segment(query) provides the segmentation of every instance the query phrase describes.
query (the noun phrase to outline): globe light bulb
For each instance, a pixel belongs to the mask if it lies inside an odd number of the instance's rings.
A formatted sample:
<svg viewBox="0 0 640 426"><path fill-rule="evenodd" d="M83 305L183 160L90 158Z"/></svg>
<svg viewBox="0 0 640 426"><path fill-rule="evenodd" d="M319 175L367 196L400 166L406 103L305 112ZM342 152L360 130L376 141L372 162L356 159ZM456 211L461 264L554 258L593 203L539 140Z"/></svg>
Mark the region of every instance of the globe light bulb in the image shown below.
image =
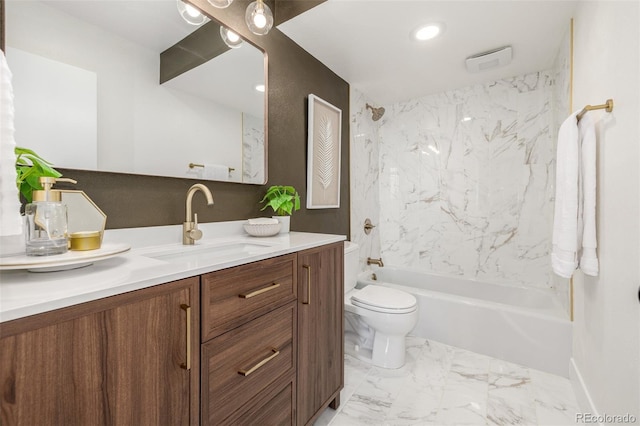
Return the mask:
<svg viewBox="0 0 640 426"><path fill-rule="evenodd" d="M261 0L256 0L247 7L245 14L245 21L250 31L257 35L266 35L273 26L273 15L271 9Z"/></svg>
<svg viewBox="0 0 640 426"><path fill-rule="evenodd" d="M220 26L220 34L222 39L228 47L232 48L238 48L242 45L243 41L238 34L223 26Z"/></svg>
<svg viewBox="0 0 640 426"><path fill-rule="evenodd" d="M209 21L209 19L201 13L198 9L191 5L186 3L181 0L177 0L177 8L181 17L188 23L196 26L201 25Z"/></svg>
<svg viewBox="0 0 640 426"><path fill-rule="evenodd" d="M225 8L229 6L233 1L234 0L208 0L209 4L217 8Z"/></svg>
<svg viewBox="0 0 640 426"><path fill-rule="evenodd" d="M264 28L267 22L267 20L263 13L256 13L253 18L253 21L256 27L260 28Z"/></svg>
<svg viewBox="0 0 640 426"><path fill-rule="evenodd" d="M199 15L200 17L200 12L195 8L192 6L187 4L186 7L186 11L188 15L194 18L197 18Z"/></svg>

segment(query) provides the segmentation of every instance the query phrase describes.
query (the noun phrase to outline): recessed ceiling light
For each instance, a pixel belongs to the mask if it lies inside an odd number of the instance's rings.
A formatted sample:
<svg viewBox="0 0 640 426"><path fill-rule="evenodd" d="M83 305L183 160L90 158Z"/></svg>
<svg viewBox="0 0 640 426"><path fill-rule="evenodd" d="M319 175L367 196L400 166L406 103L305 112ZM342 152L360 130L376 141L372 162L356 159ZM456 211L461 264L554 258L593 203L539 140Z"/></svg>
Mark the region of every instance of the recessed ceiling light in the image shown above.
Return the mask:
<svg viewBox="0 0 640 426"><path fill-rule="evenodd" d="M420 41L424 41L432 39L438 36L442 31L442 24L431 23L429 24L423 25L413 30L411 34L413 39Z"/></svg>

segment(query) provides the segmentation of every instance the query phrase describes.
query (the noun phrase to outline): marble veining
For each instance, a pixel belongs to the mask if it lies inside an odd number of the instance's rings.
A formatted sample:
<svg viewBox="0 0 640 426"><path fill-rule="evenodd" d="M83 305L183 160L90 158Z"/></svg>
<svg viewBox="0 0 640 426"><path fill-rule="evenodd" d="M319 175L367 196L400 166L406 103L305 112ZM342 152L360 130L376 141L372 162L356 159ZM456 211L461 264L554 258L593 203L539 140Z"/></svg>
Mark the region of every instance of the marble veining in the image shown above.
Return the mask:
<svg viewBox="0 0 640 426"><path fill-rule="evenodd" d="M552 71L542 71L418 98L385 107L387 112L378 123L379 165L380 246L385 262L393 265L415 267L437 273L487 281L541 287L551 287L549 256L553 206L554 136L552 129ZM372 169L362 172L356 169L356 173L372 174Z"/></svg>
<svg viewBox="0 0 640 426"><path fill-rule="evenodd" d="M365 95L352 88L350 95L351 124L350 153L351 234L350 240L359 245L360 270L364 269L367 257L380 258L379 227L374 228L371 234L366 235L363 228L365 219L369 217L374 225L378 225L380 216L379 185L379 171L378 126L371 118L371 113L366 108L366 103L372 103Z"/></svg>
<svg viewBox="0 0 640 426"><path fill-rule="evenodd" d="M243 113L242 159L243 164L242 179L242 183L253 183L262 184L265 180L264 169L265 171L265 147L264 120L260 118Z"/></svg>
<svg viewBox="0 0 640 426"><path fill-rule="evenodd" d="M373 367L350 356L345 356L345 387L341 395L341 405L338 410L326 409L316 422L316 426L407 425L573 425L579 409L569 380L522 366L432 341L410 336L407 342L407 364L398 370L387 370Z"/></svg>

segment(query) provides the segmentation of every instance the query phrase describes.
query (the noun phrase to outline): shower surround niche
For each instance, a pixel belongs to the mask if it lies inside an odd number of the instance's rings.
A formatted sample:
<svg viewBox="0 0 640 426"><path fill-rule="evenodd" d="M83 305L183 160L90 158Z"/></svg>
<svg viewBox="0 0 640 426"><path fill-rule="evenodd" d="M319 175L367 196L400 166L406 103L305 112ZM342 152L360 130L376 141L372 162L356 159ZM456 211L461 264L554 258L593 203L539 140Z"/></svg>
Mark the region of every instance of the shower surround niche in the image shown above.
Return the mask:
<svg viewBox="0 0 640 426"><path fill-rule="evenodd" d="M385 263L424 270L439 274L461 276L469 279L546 288L551 287L551 273L549 265L553 208L555 157L555 131L553 71L544 71L457 89L386 106L386 114L378 123L380 244Z"/></svg>

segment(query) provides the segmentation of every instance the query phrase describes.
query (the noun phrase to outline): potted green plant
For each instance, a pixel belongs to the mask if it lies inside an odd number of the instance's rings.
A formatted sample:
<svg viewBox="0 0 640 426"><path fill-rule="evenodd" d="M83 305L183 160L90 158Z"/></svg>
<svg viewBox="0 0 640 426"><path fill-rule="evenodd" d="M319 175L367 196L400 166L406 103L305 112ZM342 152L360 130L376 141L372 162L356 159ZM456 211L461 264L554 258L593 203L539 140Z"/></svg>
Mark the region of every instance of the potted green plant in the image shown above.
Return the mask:
<svg viewBox="0 0 640 426"><path fill-rule="evenodd" d="M32 203L32 190L41 190L42 188L39 182L40 176L59 177L63 175L51 167L51 163L45 160L33 151L29 149L20 147L15 147L14 151L16 155L16 170L17 174L16 181L17 186L20 192L25 199L27 203Z"/></svg>
<svg viewBox="0 0 640 426"><path fill-rule="evenodd" d="M265 206L260 211L265 210L267 207L271 207L276 215L272 216L277 219L281 224L281 229L280 233L288 233L290 228L290 217L294 211L300 210L300 199L299 195L293 186L286 186L276 185L269 188L260 203L266 203Z"/></svg>

